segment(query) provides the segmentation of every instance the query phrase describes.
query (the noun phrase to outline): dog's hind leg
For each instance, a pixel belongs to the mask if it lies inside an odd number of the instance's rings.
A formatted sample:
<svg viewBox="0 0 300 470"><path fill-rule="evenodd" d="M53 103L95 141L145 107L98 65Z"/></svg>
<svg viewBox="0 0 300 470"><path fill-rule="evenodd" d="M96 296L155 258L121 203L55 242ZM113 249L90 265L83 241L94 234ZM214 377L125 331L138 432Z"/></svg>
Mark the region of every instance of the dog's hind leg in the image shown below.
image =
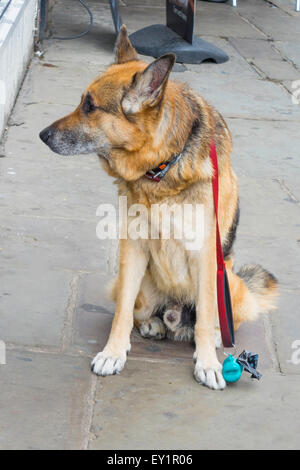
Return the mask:
<svg viewBox="0 0 300 470"><path fill-rule="evenodd" d="M163 339L166 337L166 329L164 324L162 320L157 316L154 315L147 320L146 320L140 323L139 328L140 335L146 338L158 340Z"/></svg>
<svg viewBox="0 0 300 470"><path fill-rule="evenodd" d="M166 329L162 319L164 310L165 300L163 295L156 287L151 278L150 274L147 271L142 282L140 290L135 303L134 312L134 322L140 333L144 338L163 339L166 335Z"/></svg>

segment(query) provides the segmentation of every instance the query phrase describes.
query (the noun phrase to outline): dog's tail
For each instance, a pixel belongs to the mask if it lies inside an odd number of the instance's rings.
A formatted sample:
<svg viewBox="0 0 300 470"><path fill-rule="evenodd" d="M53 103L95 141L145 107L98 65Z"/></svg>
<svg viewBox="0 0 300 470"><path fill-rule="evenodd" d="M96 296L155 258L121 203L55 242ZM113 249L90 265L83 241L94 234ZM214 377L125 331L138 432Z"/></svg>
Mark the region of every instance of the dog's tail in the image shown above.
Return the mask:
<svg viewBox="0 0 300 470"><path fill-rule="evenodd" d="M228 275L232 299L235 329L243 322L248 321L253 321L257 319L259 314L268 312L272 310L276 309L276 302L278 294L278 282L275 277L261 266L257 265L243 265L236 275L230 268L228 271Z"/></svg>

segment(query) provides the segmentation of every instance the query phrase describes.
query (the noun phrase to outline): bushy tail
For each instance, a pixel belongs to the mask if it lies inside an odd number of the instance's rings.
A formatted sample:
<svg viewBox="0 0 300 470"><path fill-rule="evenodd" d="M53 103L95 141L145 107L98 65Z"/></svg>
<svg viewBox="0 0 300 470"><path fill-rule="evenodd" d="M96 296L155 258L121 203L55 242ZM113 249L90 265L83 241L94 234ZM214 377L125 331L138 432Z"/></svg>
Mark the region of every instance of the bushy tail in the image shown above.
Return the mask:
<svg viewBox="0 0 300 470"><path fill-rule="evenodd" d="M236 275L233 271L229 270L228 274L231 291L235 328L237 328L243 321L252 321L256 320L259 314L268 312L272 310L276 309L276 301L278 294L278 282L275 277L261 266L259 265L244 265Z"/></svg>

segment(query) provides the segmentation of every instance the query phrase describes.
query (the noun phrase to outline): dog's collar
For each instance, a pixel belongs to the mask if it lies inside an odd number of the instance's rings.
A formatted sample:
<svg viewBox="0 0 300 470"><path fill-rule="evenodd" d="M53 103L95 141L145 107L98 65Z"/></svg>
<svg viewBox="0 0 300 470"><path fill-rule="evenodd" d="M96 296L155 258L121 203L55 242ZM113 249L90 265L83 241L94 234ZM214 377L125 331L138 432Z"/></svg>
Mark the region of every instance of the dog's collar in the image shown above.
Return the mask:
<svg viewBox="0 0 300 470"><path fill-rule="evenodd" d="M145 177L154 181L159 182L163 178L170 168L176 164L180 159L182 156L183 152L180 153L175 155L168 161L162 163L157 167L153 169L146 172Z"/></svg>
<svg viewBox="0 0 300 470"><path fill-rule="evenodd" d="M175 165L181 158L185 152L185 151L189 145L191 137L196 133L198 128L200 124L199 119L195 119L192 126L189 136L181 152L178 154L173 155L171 159L167 161L162 163L157 167L151 170L147 171L144 176L153 181L160 182L163 177L164 177L171 167Z"/></svg>

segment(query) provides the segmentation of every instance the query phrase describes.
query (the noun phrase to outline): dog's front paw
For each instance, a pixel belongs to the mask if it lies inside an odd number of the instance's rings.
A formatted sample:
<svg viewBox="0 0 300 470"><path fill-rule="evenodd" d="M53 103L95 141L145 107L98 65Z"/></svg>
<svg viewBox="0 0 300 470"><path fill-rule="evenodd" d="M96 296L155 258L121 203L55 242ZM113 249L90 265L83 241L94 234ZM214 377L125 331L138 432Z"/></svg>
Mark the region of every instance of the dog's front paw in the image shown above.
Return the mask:
<svg viewBox="0 0 300 470"><path fill-rule="evenodd" d="M210 366L205 365L198 359L196 355L194 355L195 366L194 373L194 377L197 382L202 384L212 389L217 390L222 390L226 387L226 383L223 377L222 372L222 365L218 361Z"/></svg>
<svg viewBox="0 0 300 470"><path fill-rule="evenodd" d="M142 337L154 339L158 340L163 339L164 339L166 335L166 329L164 324L160 318L154 316L149 319L150 320L144 321L142 322L139 328L140 333Z"/></svg>
<svg viewBox="0 0 300 470"><path fill-rule="evenodd" d="M95 374L103 376L119 374L123 370L127 357L127 353L125 352L120 354L114 354L108 350L104 349L103 351L98 353L94 358L91 364L91 369Z"/></svg>

